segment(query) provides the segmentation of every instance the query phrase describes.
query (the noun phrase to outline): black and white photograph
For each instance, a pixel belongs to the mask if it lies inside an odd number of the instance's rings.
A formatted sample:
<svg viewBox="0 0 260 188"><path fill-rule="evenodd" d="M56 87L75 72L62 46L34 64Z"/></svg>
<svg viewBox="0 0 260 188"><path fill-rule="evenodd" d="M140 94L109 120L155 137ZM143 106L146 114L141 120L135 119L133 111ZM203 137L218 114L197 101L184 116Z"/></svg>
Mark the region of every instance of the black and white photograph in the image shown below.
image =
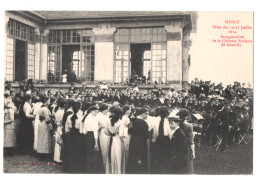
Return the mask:
<svg viewBox="0 0 260 188"><path fill-rule="evenodd" d="M253 175L254 93L254 11L168 11L157 10L132 11L105 10L4 10L4 57L2 81L4 86L3 95L3 174L111 174L176 175Z"/></svg>

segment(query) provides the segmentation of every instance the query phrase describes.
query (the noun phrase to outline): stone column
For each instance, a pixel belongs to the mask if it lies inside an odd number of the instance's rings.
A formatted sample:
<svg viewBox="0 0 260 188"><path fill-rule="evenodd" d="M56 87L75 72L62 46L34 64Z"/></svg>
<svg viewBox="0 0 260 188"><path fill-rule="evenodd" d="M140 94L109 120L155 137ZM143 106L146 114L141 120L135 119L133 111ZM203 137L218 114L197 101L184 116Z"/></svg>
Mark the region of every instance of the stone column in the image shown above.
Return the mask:
<svg viewBox="0 0 260 188"><path fill-rule="evenodd" d="M35 69L35 80L40 80L40 63L41 51L40 53L41 45L41 32L39 28L38 28L34 30L35 36L35 62L34 60L35 65L34 63Z"/></svg>
<svg viewBox="0 0 260 188"><path fill-rule="evenodd" d="M6 80L6 69L7 55L6 54L7 50L7 46L8 32L8 27L9 17L7 16L5 16L5 34L4 38L5 42L5 50L4 57L5 55L4 66L4 77Z"/></svg>
<svg viewBox="0 0 260 188"><path fill-rule="evenodd" d="M182 65L183 67L182 72L183 70L183 82L188 82L189 80L189 68L190 64L189 64L190 59L189 54L190 47L192 44L192 42L190 38L190 32L189 30L185 30L183 33L183 65Z"/></svg>
<svg viewBox="0 0 260 188"><path fill-rule="evenodd" d="M182 80L182 25L181 21L175 21L170 25L165 26L165 28L167 32L167 81L171 84L181 84Z"/></svg>
<svg viewBox="0 0 260 188"><path fill-rule="evenodd" d="M41 56L40 61L40 65L39 76L40 80L44 80L47 81L47 62L48 48L47 44L49 31L50 30L46 29L42 31L41 36L41 48L40 52Z"/></svg>
<svg viewBox="0 0 260 188"><path fill-rule="evenodd" d="M95 62L94 77L95 81L100 81L111 82L113 81L114 67L114 41L113 43L114 37L114 33L116 30L116 28L110 28L110 26L106 24L102 24L98 28L94 28L93 31L95 34Z"/></svg>

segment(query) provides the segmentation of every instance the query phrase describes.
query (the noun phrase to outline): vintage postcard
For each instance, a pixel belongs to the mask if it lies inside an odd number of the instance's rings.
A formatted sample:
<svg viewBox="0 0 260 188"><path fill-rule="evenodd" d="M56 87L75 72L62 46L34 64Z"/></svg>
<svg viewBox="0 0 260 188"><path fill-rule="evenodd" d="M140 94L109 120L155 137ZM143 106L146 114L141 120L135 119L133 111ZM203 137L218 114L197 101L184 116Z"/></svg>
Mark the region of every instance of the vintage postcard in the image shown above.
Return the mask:
<svg viewBox="0 0 260 188"><path fill-rule="evenodd" d="M2 68L4 72L4 78L3 173L56 174L166 174L177 175L181 174L214 175L253 175L253 143L254 117L253 108L254 84L253 80L254 12L224 11L93 11L19 10L5 10L4 15L4 62Z"/></svg>

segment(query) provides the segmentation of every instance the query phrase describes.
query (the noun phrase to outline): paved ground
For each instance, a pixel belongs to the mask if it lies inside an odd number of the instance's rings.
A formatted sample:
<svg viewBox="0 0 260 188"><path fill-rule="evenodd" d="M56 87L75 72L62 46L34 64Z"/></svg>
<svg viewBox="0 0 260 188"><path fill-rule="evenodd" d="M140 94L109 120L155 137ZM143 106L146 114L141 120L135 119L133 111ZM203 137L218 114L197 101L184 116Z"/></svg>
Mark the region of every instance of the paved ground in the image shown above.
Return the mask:
<svg viewBox="0 0 260 188"><path fill-rule="evenodd" d="M253 136L249 134L246 138L248 144L236 145L232 145L227 148L232 152L228 153L223 153L219 151L216 152L213 146L200 145L202 146L196 148L196 158L194 162L195 173L198 174L252 174L253 170ZM40 162L36 157L32 156L21 155L17 155L13 157L4 157L4 172L7 173L61 173L62 166L54 163Z"/></svg>

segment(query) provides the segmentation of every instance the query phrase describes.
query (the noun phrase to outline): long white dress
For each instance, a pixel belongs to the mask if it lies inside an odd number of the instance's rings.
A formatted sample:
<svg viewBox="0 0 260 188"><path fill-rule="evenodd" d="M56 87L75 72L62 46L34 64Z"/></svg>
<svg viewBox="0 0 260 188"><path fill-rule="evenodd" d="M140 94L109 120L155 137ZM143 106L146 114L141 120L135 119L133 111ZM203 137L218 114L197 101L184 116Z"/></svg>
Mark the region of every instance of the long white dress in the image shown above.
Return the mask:
<svg viewBox="0 0 260 188"><path fill-rule="evenodd" d="M108 172L112 174L120 174L125 173L125 168L124 145L122 141L121 140L120 136L124 136L119 134L119 128L123 126L123 124L122 120L118 120L113 127L110 123L108 126L106 131L114 138L112 138L111 149L111 161L108 159L110 158L108 155L107 159L106 168L106 172Z"/></svg>
<svg viewBox="0 0 260 188"><path fill-rule="evenodd" d="M14 116L15 108L13 104L13 107L8 109L5 109L4 112L4 122L8 121L7 122L9 123L5 123L4 126L4 147L16 147L16 133L14 121Z"/></svg>
<svg viewBox="0 0 260 188"><path fill-rule="evenodd" d="M128 116L124 115L122 118L122 122L123 126L120 127L119 132L120 135L123 135L122 140L124 144L125 160L125 164L128 164L129 147L129 146L131 135L128 134L128 129L130 122L130 120Z"/></svg>
<svg viewBox="0 0 260 188"><path fill-rule="evenodd" d="M54 154L54 161L59 162L63 162L60 160L61 148L61 144L60 146L61 142L62 128L62 120L64 113L64 109L59 108L55 114L54 113L55 120L57 127L56 134L55 132L55 137Z"/></svg>
<svg viewBox="0 0 260 188"><path fill-rule="evenodd" d="M34 145L33 147L35 151L37 151L38 139L38 129L40 121L39 118L39 111L43 103L41 102L37 102L34 106L33 114L35 115L34 128Z"/></svg>
<svg viewBox="0 0 260 188"><path fill-rule="evenodd" d="M100 128L99 138L100 146L101 151L103 160L104 169L106 169L107 158L108 154L109 145L110 141L110 137L105 133L106 131L106 129L110 122L109 115L105 115L101 113L99 113L97 114L98 124ZM106 173L108 173L107 171Z"/></svg>
<svg viewBox="0 0 260 188"><path fill-rule="evenodd" d="M50 122L51 122L51 114L47 106L42 106L39 110L39 115L40 119L43 118L42 122L41 120L38 126L38 130L37 149L37 153L48 154L49 154L52 152L53 152L52 138L51 131L53 128Z"/></svg>

